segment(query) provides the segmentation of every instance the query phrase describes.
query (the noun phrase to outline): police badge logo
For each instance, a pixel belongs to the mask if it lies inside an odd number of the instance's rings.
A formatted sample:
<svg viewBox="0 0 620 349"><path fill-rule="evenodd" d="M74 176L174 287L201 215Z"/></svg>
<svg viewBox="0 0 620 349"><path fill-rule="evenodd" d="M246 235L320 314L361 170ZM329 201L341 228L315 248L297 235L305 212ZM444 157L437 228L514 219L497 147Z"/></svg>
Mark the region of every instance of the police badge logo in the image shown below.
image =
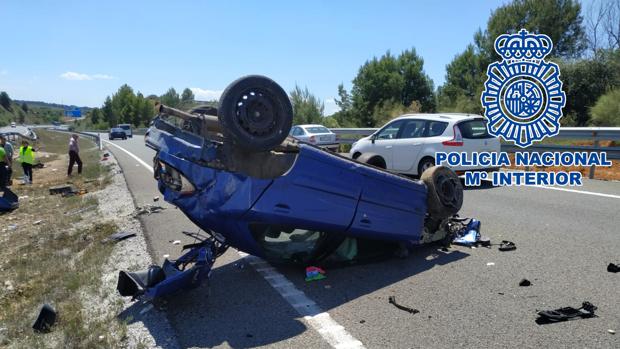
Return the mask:
<svg viewBox="0 0 620 349"><path fill-rule="evenodd" d="M562 116L562 110L566 102L566 96L562 89L562 83L560 79L560 70L557 64L544 61L545 56L551 52L553 45L552 40L545 34L529 34L528 30L523 29L517 33L512 35L505 34L498 37L495 41L495 51L504 59L500 62L495 62L489 65L487 71L488 78L485 83L485 89L481 96L482 105L485 110L485 115L488 120L487 127L490 134L513 142L518 146L524 148L535 142L558 134L560 126L559 120Z"/></svg>

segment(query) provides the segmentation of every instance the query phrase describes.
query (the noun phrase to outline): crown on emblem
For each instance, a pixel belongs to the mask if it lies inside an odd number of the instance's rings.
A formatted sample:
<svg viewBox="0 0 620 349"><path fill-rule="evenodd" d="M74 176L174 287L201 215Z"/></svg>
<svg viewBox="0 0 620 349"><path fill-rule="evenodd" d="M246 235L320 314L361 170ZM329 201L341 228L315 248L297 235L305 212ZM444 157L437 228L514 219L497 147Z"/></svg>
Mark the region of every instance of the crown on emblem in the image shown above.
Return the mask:
<svg viewBox="0 0 620 349"><path fill-rule="evenodd" d="M552 41L547 35L541 34L530 34L526 29L521 29L519 32L511 35L505 34L498 37L495 41L495 51L506 60L542 60L552 49L553 45Z"/></svg>

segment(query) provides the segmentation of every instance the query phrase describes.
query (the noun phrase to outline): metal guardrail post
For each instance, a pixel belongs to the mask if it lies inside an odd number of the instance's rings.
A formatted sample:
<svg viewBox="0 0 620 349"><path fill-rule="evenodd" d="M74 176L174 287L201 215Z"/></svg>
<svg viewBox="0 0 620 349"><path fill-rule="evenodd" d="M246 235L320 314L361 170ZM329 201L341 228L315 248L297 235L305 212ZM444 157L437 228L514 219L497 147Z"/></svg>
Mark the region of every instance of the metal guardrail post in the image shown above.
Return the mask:
<svg viewBox="0 0 620 349"><path fill-rule="evenodd" d="M597 131L593 131L592 134L594 140L593 145L597 149L599 145L599 141L597 137ZM595 165L591 165L589 172L589 179L594 179L595 171Z"/></svg>

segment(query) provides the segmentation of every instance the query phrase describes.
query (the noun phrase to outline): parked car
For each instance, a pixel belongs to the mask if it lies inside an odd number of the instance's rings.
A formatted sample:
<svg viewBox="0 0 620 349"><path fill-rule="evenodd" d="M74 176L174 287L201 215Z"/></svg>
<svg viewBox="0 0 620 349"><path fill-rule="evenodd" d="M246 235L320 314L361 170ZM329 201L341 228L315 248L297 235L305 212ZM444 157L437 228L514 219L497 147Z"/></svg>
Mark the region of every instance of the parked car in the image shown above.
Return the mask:
<svg viewBox="0 0 620 349"><path fill-rule="evenodd" d="M109 132L109 140L117 139L121 139L126 140L127 138L127 136L125 132L122 128L117 128L111 128Z"/></svg>
<svg viewBox="0 0 620 349"><path fill-rule="evenodd" d="M126 137L131 138L133 137L132 130L132 126L129 124L121 124L117 125L117 128L120 128L125 132L126 136Z"/></svg>
<svg viewBox="0 0 620 349"><path fill-rule="evenodd" d="M336 140L336 135L323 125L309 124L307 125L301 125L293 126L289 134L291 136L298 140L305 142L334 151L338 151L339 145Z"/></svg>
<svg viewBox="0 0 620 349"><path fill-rule="evenodd" d="M306 265L330 259L347 264L380 253L391 254L416 245L448 238L451 219L462 206L463 189L458 177L448 167L438 166L426 172L421 180L414 180L330 152L287 136L291 127L292 106L285 91L273 81L263 76L250 76L237 80L227 87L220 98L217 116L201 113L193 114L158 104L159 113L152 123L145 138L146 145L156 151L154 159L154 175L164 199L177 207L193 222L210 236L184 247L188 252L175 261L166 260L162 267L156 266L144 272L120 272L117 288L122 296L155 298L186 287L195 286L208 275L216 257L228 246L277 263L294 263Z"/></svg>
<svg viewBox="0 0 620 349"><path fill-rule="evenodd" d="M435 153L440 152L465 152L469 154L473 152L500 152L500 143L499 139L489 134L486 127L486 119L479 115L463 114L451 114L407 114L390 121L373 134L363 138L353 144L350 151L350 155L354 160L363 155L375 166L408 175L418 175L435 165ZM457 172L472 170L494 170L471 167L456 167L451 169Z"/></svg>

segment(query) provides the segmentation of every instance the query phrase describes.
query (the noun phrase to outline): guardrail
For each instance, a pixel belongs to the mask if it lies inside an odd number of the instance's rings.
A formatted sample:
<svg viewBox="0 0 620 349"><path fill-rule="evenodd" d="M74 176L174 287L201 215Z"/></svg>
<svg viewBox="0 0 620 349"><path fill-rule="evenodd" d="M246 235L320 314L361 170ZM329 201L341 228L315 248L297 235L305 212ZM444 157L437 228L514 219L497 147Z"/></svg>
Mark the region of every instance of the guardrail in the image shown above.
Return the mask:
<svg viewBox="0 0 620 349"><path fill-rule="evenodd" d="M511 144L502 144L501 150L507 152L512 153L516 151L535 152L555 151L568 152L586 151L587 152L597 152L606 151L608 159L615 160L620 160L620 147L600 147L599 141L603 140L620 141L620 127L561 127L558 135L554 136L553 139L569 139L592 140L594 145L590 146L556 145L552 144L542 144L534 145L524 149ZM363 137L371 135L379 129L375 128L333 128L329 129L337 135L337 141L341 144L351 144ZM589 174L589 179L594 178L595 166L591 166Z"/></svg>
<svg viewBox="0 0 620 349"><path fill-rule="evenodd" d="M97 145L100 151L101 150L103 149L103 143L99 134L99 132L81 131L70 131L65 129L53 127L44 128L47 130L64 133L71 134L78 134L92 139Z"/></svg>

